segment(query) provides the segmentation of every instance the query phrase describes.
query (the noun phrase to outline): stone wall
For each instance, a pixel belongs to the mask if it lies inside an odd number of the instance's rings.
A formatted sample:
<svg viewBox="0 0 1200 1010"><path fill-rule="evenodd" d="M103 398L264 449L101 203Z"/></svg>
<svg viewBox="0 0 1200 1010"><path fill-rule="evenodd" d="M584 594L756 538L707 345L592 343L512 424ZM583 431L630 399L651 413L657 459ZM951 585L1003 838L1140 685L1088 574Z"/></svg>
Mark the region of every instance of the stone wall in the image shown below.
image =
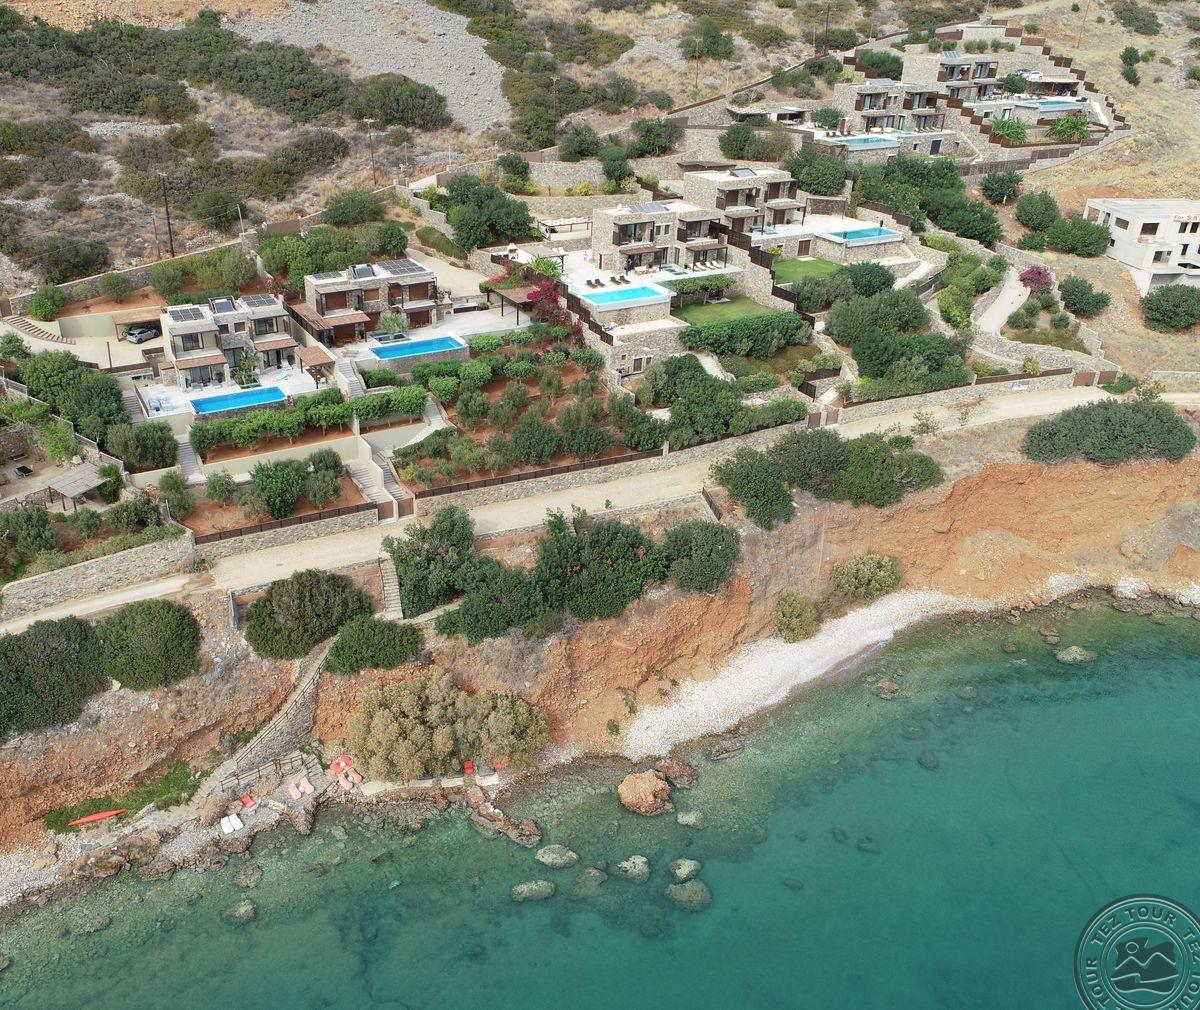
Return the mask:
<svg viewBox="0 0 1200 1010"><path fill-rule="evenodd" d="M1012 393L1011 383L1005 382L982 383L910 396L864 403L840 409L839 424L910 410L921 410L967 402L985 397ZM1069 373L1060 375L1026 378L1030 391L1051 389L1070 388L1073 383L1073 375Z"/></svg>
<svg viewBox="0 0 1200 1010"><path fill-rule="evenodd" d="M372 526L378 523L377 511L371 509L351 514L232 538L198 545L195 550L205 560L209 562L232 556L310 540Z"/></svg>
<svg viewBox="0 0 1200 1010"><path fill-rule="evenodd" d="M114 589L179 573L192 571L195 566L196 552L192 532L185 530L183 534L173 539L156 542L46 573L8 583L4 588L0 617L8 620L73 600L95 596Z"/></svg>

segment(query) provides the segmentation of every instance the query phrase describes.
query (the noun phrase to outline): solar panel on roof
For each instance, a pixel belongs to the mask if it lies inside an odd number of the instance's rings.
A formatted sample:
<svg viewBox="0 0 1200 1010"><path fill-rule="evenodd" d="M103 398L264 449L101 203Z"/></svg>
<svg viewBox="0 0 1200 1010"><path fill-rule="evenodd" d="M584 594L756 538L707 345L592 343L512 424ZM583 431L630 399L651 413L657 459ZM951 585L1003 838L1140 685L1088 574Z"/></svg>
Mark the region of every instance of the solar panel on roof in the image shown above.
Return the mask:
<svg viewBox="0 0 1200 1010"><path fill-rule="evenodd" d="M736 168L731 170L730 175L737 178L746 178L755 177L757 173L753 169L745 168Z"/></svg>
<svg viewBox="0 0 1200 1010"><path fill-rule="evenodd" d="M313 279L318 281L339 279L344 277L345 275L343 271L332 271L313 275Z"/></svg>
<svg viewBox="0 0 1200 1010"><path fill-rule="evenodd" d="M232 300L228 298L219 298L212 301L211 304L213 311L217 313L228 313L234 311L235 306Z"/></svg>
<svg viewBox="0 0 1200 1010"><path fill-rule="evenodd" d="M648 202L629 205L629 211L636 213L658 213L668 211L666 205L660 202Z"/></svg>
<svg viewBox="0 0 1200 1010"><path fill-rule="evenodd" d="M369 264L359 264L352 267L354 277L358 279L364 279L374 277L374 268Z"/></svg>
<svg viewBox="0 0 1200 1010"><path fill-rule="evenodd" d="M278 304L276 297L269 294L252 294L241 297L243 302L248 308L272 307Z"/></svg>
<svg viewBox="0 0 1200 1010"><path fill-rule="evenodd" d="M203 318L203 314L198 307L190 306L171 308L169 314L172 320L177 322L196 321Z"/></svg>
<svg viewBox="0 0 1200 1010"><path fill-rule="evenodd" d="M393 275L400 275L429 272L425 266L413 260L407 258L400 260L389 260L381 262L379 265L386 273Z"/></svg>

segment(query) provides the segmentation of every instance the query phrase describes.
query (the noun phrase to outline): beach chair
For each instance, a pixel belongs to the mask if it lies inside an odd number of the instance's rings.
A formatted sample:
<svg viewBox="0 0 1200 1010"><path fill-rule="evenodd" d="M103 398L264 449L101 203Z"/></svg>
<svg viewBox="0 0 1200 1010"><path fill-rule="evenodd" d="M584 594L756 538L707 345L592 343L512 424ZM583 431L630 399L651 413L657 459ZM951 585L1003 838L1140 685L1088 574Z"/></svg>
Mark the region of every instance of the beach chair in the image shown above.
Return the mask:
<svg viewBox="0 0 1200 1010"><path fill-rule="evenodd" d="M257 809L258 805L257 801L249 794L244 794L241 798L241 802L244 812L248 814L252 813Z"/></svg>
<svg viewBox="0 0 1200 1010"><path fill-rule="evenodd" d="M354 784L344 772L337 777L337 780L344 790L348 792L352 791L354 787Z"/></svg>
<svg viewBox="0 0 1200 1010"><path fill-rule="evenodd" d="M299 800L302 798L303 794L299 788L295 783L289 783L287 789L289 796L294 800Z"/></svg>
<svg viewBox="0 0 1200 1010"><path fill-rule="evenodd" d="M356 769L351 769L346 772L346 777L350 779L355 785L361 785L364 780L362 775Z"/></svg>
<svg viewBox="0 0 1200 1010"><path fill-rule="evenodd" d="M305 794L311 795L316 791L310 780L306 775L298 782L299 789Z"/></svg>

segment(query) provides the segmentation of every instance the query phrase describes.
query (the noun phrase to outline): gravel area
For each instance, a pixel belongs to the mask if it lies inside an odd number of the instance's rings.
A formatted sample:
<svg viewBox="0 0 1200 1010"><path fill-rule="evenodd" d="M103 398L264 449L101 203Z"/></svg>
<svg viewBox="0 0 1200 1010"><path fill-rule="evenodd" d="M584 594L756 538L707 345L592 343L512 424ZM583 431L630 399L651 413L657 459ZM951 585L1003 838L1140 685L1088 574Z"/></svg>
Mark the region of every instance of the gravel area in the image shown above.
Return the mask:
<svg viewBox="0 0 1200 1010"><path fill-rule="evenodd" d="M294 1L287 11L273 19L245 16L229 20L226 26L254 41L279 41L307 48L320 44L346 54L353 61L355 76L390 72L401 73L438 89L447 99L449 109L454 118L472 131L480 131L508 118L512 110L500 93L502 68L484 53L484 41L466 33L467 19L434 7L420 0L318 0L312 3Z"/></svg>

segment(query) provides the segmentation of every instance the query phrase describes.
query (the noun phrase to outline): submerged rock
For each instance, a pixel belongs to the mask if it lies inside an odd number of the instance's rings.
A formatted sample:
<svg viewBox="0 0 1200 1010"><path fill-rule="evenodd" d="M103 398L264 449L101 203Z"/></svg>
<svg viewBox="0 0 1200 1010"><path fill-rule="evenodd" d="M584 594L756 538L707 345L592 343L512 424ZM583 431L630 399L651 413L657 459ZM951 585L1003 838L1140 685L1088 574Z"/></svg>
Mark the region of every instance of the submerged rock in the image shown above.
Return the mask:
<svg viewBox="0 0 1200 1010"><path fill-rule="evenodd" d="M671 787L663 774L652 769L646 771L627 775L618 786L618 796L623 806L630 810L645 816L652 816L674 810L671 800Z"/></svg>
<svg viewBox="0 0 1200 1010"><path fill-rule="evenodd" d="M877 842L869 836L864 836L857 841L857 849L863 853L879 854L881 850Z"/></svg>
<svg viewBox="0 0 1200 1010"><path fill-rule="evenodd" d="M512 901L519 903L546 900L554 895L556 888L554 882L543 880L534 880L515 885L511 891Z"/></svg>
<svg viewBox="0 0 1200 1010"><path fill-rule="evenodd" d="M672 758L666 758L657 762L654 769L666 778L671 785L676 788L687 789L693 788L698 780L698 773L695 768L683 761Z"/></svg>
<svg viewBox="0 0 1200 1010"><path fill-rule="evenodd" d="M797 891L803 890L804 886L803 882L797 878L791 877L782 878L783 885L790 890Z"/></svg>
<svg viewBox="0 0 1200 1010"><path fill-rule="evenodd" d="M833 840L840 843L845 843L849 841L849 836L848 832L841 828L836 826L831 829Z"/></svg>
<svg viewBox="0 0 1200 1010"><path fill-rule="evenodd" d="M618 877L638 883L645 883L649 878L651 870L648 859L642 855L634 855L617 864L613 869L613 874Z"/></svg>
<svg viewBox="0 0 1200 1010"><path fill-rule="evenodd" d="M902 687L889 677L884 677L873 685L871 689L875 695L885 700L892 700L901 695Z"/></svg>
<svg viewBox="0 0 1200 1010"><path fill-rule="evenodd" d="M1000 649L1006 654L1015 654L1018 650L1017 645L1011 642L1003 642Z"/></svg>
<svg viewBox="0 0 1200 1010"><path fill-rule="evenodd" d="M76 934L89 934L99 932L105 930L111 925L112 921L110 917L106 915L99 915L87 921L75 929Z"/></svg>
<svg viewBox="0 0 1200 1010"><path fill-rule="evenodd" d="M666 889L666 896L678 907L689 912L696 912L704 910L711 904L712 898L710 890L704 882L694 879L690 879L685 882L668 885Z"/></svg>
<svg viewBox="0 0 1200 1010"><path fill-rule="evenodd" d="M1054 656L1059 662L1068 665L1089 662L1097 658L1097 653L1086 649L1080 646L1074 645L1057 651Z"/></svg>
<svg viewBox="0 0 1200 1010"><path fill-rule="evenodd" d="M6 954L0 952L0 972L2 972L8 968L11 964L11 958Z"/></svg>
<svg viewBox="0 0 1200 1010"><path fill-rule="evenodd" d="M589 867L580 872L573 882L568 895L569 900L582 900L595 897L599 894L601 886L608 879L608 875L600 869L593 867Z"/></svg>
<svg viewBox="0 0 1200 1010"><path fill-rule="evenodd" d="M745 738L740 736L735 737L728 737L717 741L710 750L708 756L710 760L717 761L728 759L738 754L745 748Z"/></svg>
<svg viewBox="0 0 1200 1010"><path fill-rule="evenodd" d="M696 876L702 868L702 862L686 858L679 858L669 863L667 869L677 882L682 883L690 880Z"/></svg>
<svg viewBox="0 0 1200 1010"><path fill-rule="evenodd" d="M920 753L917 758L917 762L924 768L930 771L934 771L938 769L940 763L933 750L925 750Z"/></svg>
<svg viewBox="0 0 1200 1010"><path fill-rule="evenodd" d="M228 922L239 925L248 923L256 919L257 909L253 902L246 900L225 911L222 917Z"/></svg>
<svg viewBox="0 0 1200 1010"><path fill-rule="evenodd" d="M244 889L251 889L257 886L263 875L263 871L261 867L256 864L250 864L241 871L233 878L236 885Z"/></svg>
<svg viewBox="0 0 1200 1010"><path fill-rule="evenodd" d="M535 857L541 863L551 868L560 869L568 868L576 864L579 860L578 854L563 845L553 844L539 849Z"/></svg>
<svg viewBox="0 0 1200 1010"><path fill-rule="evenodd" d="M678 813L676 818L678 823L683 826L697 830L704 829L706 822L704 813L699 810L691 810Z"/></svg>

